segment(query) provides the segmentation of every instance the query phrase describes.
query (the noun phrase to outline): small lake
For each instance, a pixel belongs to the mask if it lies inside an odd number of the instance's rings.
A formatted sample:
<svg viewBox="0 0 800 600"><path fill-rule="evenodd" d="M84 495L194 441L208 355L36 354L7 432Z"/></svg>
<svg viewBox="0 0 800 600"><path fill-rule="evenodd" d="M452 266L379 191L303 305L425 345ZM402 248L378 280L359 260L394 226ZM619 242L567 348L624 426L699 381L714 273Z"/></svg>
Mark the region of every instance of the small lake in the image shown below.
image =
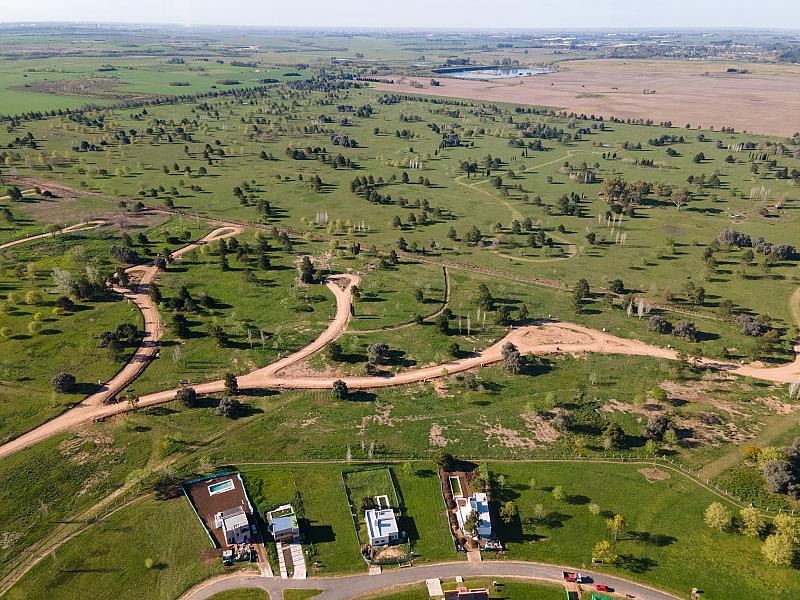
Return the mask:
<svg viewBox="0 0 800 600"><path fill-rule="evenodd" d="M556 72L552 70L542 69L514 68L477 68L473 69L465 69L457 71L449 71L443 74L457 78L470 79L502 79L524 77L547 74Z"/></svg>

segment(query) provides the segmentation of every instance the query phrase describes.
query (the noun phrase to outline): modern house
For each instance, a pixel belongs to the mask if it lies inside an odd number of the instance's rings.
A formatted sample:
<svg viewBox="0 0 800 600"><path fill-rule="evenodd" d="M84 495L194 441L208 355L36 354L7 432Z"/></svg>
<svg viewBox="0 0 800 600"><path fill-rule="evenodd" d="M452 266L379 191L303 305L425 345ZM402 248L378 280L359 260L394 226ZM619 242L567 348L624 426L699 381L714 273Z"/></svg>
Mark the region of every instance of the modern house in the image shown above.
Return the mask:
<svg viewBox="0 0 800 600"><path fill-rule="evenodd" d="M366 510L364 513L370 545L374 547L385 546L398 542L400 538L397 519L394 511L390 506L388 496L382 495L375 498L377 508Z"/></svg>
<svg viewBox="0 0 800 600"><path fill-rule="evenodd" d="M474 539L488 539L492 537L492 526L487 495L483 492L474 492L469 498L459 497L454 498L457 508L457 518L460 529L466 533L465 524L471 513L475 512L477 516L477 528L476 535L472 535Z"/></svg>
<svg viewBox="0 0 800 600"><path fill-rule="evenodd" d="M215 514L215 529L222 529L227 545L251 543L251 532L250 525L247 513L240 506L232 509L226 510Z"/></svg>
<svg viewBox="0 0 800 600"><path fill-rule="evenodd" d="M239 474L229 472L200 478L184 483L183 489L192 507L202 524L215 548L224 548L236 544L249 544L254 542L255 529L250 518L253 513L253 508L249 500L241 478Z"/></svg>
<svg viewBox="0 0 800 600"><path fill-rule="evenodd" d="M270 532L276 542L288 543L300 541L300 532L298 520L292 506L287 504L279 507L272 511L268 512L266 516Z"/></svg>

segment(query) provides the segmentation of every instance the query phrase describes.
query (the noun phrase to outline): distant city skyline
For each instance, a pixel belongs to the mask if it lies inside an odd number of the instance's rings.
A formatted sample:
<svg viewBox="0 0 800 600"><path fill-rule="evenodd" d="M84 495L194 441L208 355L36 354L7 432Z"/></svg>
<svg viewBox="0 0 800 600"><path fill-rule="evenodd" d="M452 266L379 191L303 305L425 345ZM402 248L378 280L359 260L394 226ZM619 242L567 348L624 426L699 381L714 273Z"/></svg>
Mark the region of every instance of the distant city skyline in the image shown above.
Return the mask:
<svg viewBox="0 0 800 600"><path fill-rule="evenodd" d="M763 0L756 2L737 0L672 0L667 3L636 0L535 0L522 1L498 0L491 2L475 0L364 0L357 1L305 0L299 3L270 0L174 0L168 3L161 0L107 0L101 3L96 0L30 0L4 5L0 22L76 22L243 26L260 27L401 28L428 29L606 29L629 28L800 28L800 3L793 0Z"/></svg>

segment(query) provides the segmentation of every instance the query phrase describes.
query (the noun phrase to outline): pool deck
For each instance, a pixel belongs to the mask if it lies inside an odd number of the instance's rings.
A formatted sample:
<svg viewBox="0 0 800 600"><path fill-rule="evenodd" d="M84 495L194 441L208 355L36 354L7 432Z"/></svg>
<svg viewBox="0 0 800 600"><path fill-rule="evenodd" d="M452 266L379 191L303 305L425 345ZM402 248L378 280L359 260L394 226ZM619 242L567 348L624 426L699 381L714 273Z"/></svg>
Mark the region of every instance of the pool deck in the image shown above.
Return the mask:
<svg viewBox="0 0 800 600"><path fill-rule="evenodd" d="M240 507L250 516L251 508L246 496L242 481L238 474L228 474L221 476L205 479L186 485L185 490L187 495L203 525L215 542L217 548L225 548L227 543L224 537L224 533L221 528L215 528L214 515L220 512ZM233 486L230 490L213 494L209 493L209 487L231 479Z"/></svg>

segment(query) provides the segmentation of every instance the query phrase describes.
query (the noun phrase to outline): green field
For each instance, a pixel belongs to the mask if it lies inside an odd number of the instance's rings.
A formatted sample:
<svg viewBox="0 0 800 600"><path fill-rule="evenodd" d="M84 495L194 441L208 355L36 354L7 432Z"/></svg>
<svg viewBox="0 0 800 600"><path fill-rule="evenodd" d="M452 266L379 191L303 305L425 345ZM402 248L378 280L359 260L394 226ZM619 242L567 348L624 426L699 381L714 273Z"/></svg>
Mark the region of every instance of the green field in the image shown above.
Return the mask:
<svg viewBox="0 0 800 600"><path fill-rule="evenodd" d="M556 318L696 356L777 365L792 361L800 323L797 235L800 194L800 139L652 123L645 125L528 106L382 92L373 81L380 76L433 77L430 67L460 56L479 62L544 66L593 54L575 47L555 50L519 39L509 46L481 33L431 35L349 33L190 31L177 35L155 26L115 37L105 27L0 31L0 122L0 244L99 217L105 226L0 250L0 441L11 439L68 410L114 376L136 350L136 335L109 346L107 333L126 323L142 330L141 312L109 288L115 269L153 262L229 221L243 225L240 235L193 250L157 275L163 333L156 358L126 391L133 396L249 373L306 346L328 327L337 307L324 276L349 272L361 278L350 321L336 343L285 370L285 377L342 377L384 370L384 375L472 356L501 339L512 328ZM173 598L221 569L185 499L158 500L178 481L220 469L240 469L261 522L266 511L290 502L299 514L309 575L365 574L362 500L386 493L398 512L417 564L457 560L433 458L437 450L490 465L495 503L514 501L520 514L508 524L495 519L505 550L495 558L588 566L594 543L610 537L604 521L619 512L628 523L615 548L621 560L600 570L682 594L695 585L708 598L800 596L796 567L771 566L756 539L708 529L702 512L718 495L673 470L646 479L642 463L554 462L552 457L636 460L655 453L700 472L699 477L765 509L797 511L798 500L768 490L761 466L744 447L787 447L800 434L798 398L783 386L643 356L559 355L529 358L523 371L513 375L498 365L407 386L353 391L340 400L328 390L255 390L233 395L244 405L237 419L218 415L219 396L140 409L54 437L0 461L0 576L17 575L45 544L63 542L11 587L8 598ZM510 580L493 590L495 598L555 598L555 590ZM656 332L651 316L693 323L694 337ZM671 434L648 444L644 428L655 414L669 415ZM56 393L51 378L62 371L76 376L75 387ZM416 598L424 592L418 585L379 597ZM368 362L375 343L389 346L386 360ZM301 283L301 260L312 259L311 283ZM581 278L590 286L586 298L575 300L573 291ZM256 598L252 589L220 597ZM622 430L613 441L606 434L614 423ZM556 485L565 490L565 501L552 498Z"/></svg>
<svg viewBox="0 0 800 600"><path fill-rule="evenodd" d="M520 580L492 580L476 578L466 578L463 585L471 589L489 589L491 600L560 600L564 595L563 590L554 586L538 583L531 583ZM390 600L425 600L429 598L427 587L423 584L413 584L396 591L390 590L385 590L376 594L361 596L360 600L379 598ZM456 588L456 584L449 582L442 582L442 589L447 590Z"/></svg>
<svg viewBox="0 0 800 600"><path fill-rule="evenodd" d="M209 577L220 573L222 569L219 560L205 561L202 555L204 548L208 547L208 539L183 497L167 501L143 500L111 516L57 551L52 556L40 563L21 580L9 594L9 599L40 598L48 594L55 594L61 598L107 598L111 595L118 598L139 598L144 589L150 598L173 599L190 587ZM144 562L149 558L154 562L150 569Z"/></svg>

